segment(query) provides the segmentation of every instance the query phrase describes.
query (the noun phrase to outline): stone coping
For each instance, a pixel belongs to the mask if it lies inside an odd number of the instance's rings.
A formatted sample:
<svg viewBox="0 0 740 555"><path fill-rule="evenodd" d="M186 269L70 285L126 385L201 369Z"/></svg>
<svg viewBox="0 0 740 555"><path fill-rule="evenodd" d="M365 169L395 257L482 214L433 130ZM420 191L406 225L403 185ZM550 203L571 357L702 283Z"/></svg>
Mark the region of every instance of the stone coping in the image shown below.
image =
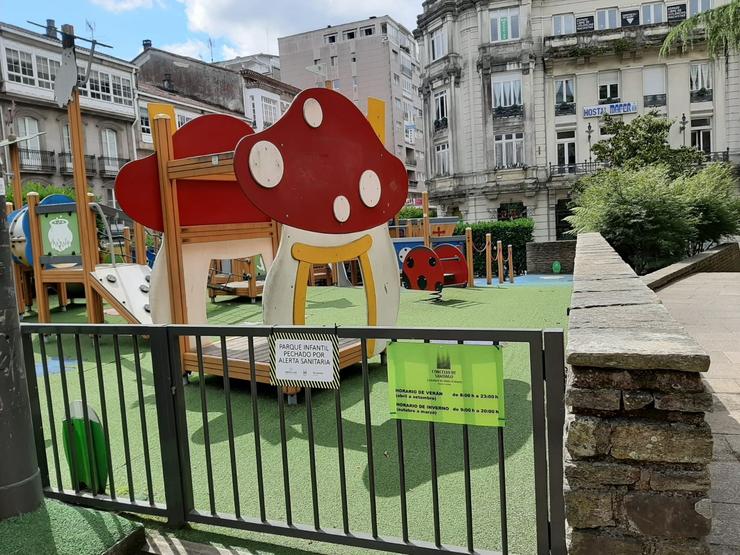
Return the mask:
<svg viewBox="0 0 740 555"><path fill-rule="evenodd" d="M568 364L574 366L600 368L617 368L631 370L671 370L691 372L708 371L710 360L708 355L703 349L668 312L655 294L618 255L599 233L586 233L578 235L566 355Z"/></svg>
<svg viewBox="0 0 740 555"><path fill-rule="evenodd" d="M713 268L718 267L720 271L740 270L740 243L734 242L719 245L696 255L646 275L641 278L646 285L655 292L677 280L702 271L718 271Z"/></svg>

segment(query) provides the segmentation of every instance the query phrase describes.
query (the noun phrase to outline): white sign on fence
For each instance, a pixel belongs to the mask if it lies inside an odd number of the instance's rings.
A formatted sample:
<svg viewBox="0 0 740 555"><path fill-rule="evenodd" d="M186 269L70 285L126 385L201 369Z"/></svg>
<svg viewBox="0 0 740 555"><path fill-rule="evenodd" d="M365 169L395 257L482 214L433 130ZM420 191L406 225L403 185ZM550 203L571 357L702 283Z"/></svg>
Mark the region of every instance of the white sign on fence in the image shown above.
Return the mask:
<svg viewBox="0 0 740 555"><path fill-rule="evenodd" d="M332 334L284 333L277 332L270 336L271 374L271 382L275 385L279 385L291 387L315 387L336 389L339 385L339 358L337 336Z"/></svg>

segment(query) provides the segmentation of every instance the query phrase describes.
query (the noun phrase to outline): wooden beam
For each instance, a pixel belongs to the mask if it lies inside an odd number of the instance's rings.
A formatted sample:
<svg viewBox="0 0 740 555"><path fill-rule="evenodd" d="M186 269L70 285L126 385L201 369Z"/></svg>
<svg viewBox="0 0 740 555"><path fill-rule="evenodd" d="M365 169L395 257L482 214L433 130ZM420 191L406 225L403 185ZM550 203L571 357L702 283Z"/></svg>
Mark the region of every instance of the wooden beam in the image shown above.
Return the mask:
<svg viewBox="0 0 740 555"><path fill-rule="evenodd" d="M10 170L13 176L12 181L14 200L14 206L19 209L23 206L21 174L20 167L21 162L20 160L19 143L16 142L9 145Z"/></svg>
<svg viewBox="0 0 740 555"><path fill-rule="evenodd" d="M466 257L468 272L468 287L474 287L474 279L473 248L472 229L468 226L465 230L466 244Z"/></svg>
<svg viewBox="0 0 740 555"><path fill-rule="evenodd" d="M32 192L27 195L29 224L31 235L31 239L33 255L33 265L35 280L35 286L38 321L40 323L50 323L50 314L48 292L43 276L43 269L40 262L40 258L42 251L42 243L38 218L36 210L39 200L39 196L37 192Z"/></svg>
<svg viewBox="0 0 740 555"><path fill-rule="evenodd" d="M486 281L487 285L491 285L492 281L492 249L491 234L486 232L485 239L485 250L486 262L485 266L486 270Z"/></svg>
<svg viewBox="0 0 740 555"><path fill-rule="evenodd" d="M431 232L430 228L429 211L429 199L428 192L424 191L422 194L423 218L422 225L422 234L424 241L424 246L430 248L431 244L431 240L430 236Z"/></svg>
<svg viewBox="0 0 740 555"><path fill-rule="evenodd" d="M145 229L143 225L135 221L134 228L134 241L136 252L136 263L143 265L147 265L148 263L146 251L146 240Z"/></svg>

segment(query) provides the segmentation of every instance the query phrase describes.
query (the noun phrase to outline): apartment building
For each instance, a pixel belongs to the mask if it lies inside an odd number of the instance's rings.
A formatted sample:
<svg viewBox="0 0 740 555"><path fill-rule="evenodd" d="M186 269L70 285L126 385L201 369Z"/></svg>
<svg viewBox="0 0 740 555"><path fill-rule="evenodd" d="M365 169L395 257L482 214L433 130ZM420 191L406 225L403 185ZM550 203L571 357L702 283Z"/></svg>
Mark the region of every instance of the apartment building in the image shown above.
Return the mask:
<svg viewBox="0 0 740 555"><path fill-rule="evenodd" d="M39 33L0 22L0 127L4 139L12 132L20 137L42 132L45 133L23 144L20 150L22 181L73 187L70 137L66 110L58 107L54 100L53 83L61 62L62 47L57 35L54 20L48 20L46 33ZM80 90L85 142L84 148L88 181L92 191L106 204L114 205L114 180L121 166L135 156L134 126L137 119L136 108L136 67L128 62L96 51L92 61L89 81ZM85 73L90 52L84 48L77 47L77 61L81 74ZM7 170L8 152L0 152Z"/></svg>
<svg viewBox="0 0 740 555"><path fill-rule="evenodd" d="M247 69L273 78L279 80L281 80L279 56L273 54L259 53L251 55L241 56L231 59L218 62L214 62L214 65L237 71Z"/></svg>
<svg viewBox="0 0 740 555"><path fill-rule="evenodd" d="M731 65L709 59L700 41L685 53L678 51L663 59L657 54L664 38L674 24L713 5L712 0L654 1L639 3L632 0L546 0L496 1L472 3L454 0L426 0L415 31L421 50L425 123L429 130L427 163L430 197L447 214L458 214L470 221L528 216L535 220L535 240L564 239L568 200L575 179L598 168L591 147L605 136L600 117L606 113L627 121L652 109L676 121L670 133L670 144L693 146L705 152L708 159L725 159L740 146L727 124L738 117L738 70Z"/></svg>
<svg viewBox="0 0 740 555"><path fill-rule="evenodd" d="M421 75L416 43L411 32L388 16L382 16L360 21L331 26L278 39L282 80L299 88L326 87L335 89L354 101L363 112L367 113L368 97L378 98L386 102L385 142L387 148L405 162L409 178L409 197L419 197L424 188L426 177L425 167L424 128L422 124L422 107L420 95Z"/></svg>

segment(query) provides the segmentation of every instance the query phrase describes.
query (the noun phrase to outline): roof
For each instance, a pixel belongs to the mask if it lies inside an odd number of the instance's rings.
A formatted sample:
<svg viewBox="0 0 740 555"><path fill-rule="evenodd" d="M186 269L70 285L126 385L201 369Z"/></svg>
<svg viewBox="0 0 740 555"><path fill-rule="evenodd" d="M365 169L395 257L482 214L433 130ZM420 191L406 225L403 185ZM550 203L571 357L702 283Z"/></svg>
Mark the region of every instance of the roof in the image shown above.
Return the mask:
<svg viewBox="0 0 740 555"><path fill-rule="evenodd" d="M373 16L366 19L355 21L342 23L334 25L329 25L325 27L293 34L278 38L279 41L285 39L293 38L318 32L330 33L334 30L350 26L365 24L370 24L376 21L391 21L402 30L409 35L413 34L403 25L388 15L383 15L381 16Z"/></svg>
<svg viewBox="0 0 740 555"><path fill-rule="evenodd" d="M139 67L138 61L144 56L153 53L158 53L163 54L171 58L179 59L209 67L209 68L213 68L219 71L227 72L231 74L238 73L234 70L212 63L205 62L202 60L178 54L154 47L149 47L144 50L134 58L132 59L131 63Z"/></svg>
<svg viewBox="0 0 740 555"><path fill-rule="evenodd" d="M249 69L243 69L239 72L245 80L250 80L265 86L281 90L289 94L296 95L300 92L300 89L289 84L271 77Z"/></svg>
<svg viewBox="0 0 740 555"><path fill-rule="evenodd" d="M173 103L178 103L205 110L237 116L243 119L245 114L237 111L228 110L219 105L213 104L201 99L194 98L183 95L176 92L168 91L154 84L145 82L139 82L138 87L140 98L148 96L154 96L162 100L167 100Z"/></svg>

